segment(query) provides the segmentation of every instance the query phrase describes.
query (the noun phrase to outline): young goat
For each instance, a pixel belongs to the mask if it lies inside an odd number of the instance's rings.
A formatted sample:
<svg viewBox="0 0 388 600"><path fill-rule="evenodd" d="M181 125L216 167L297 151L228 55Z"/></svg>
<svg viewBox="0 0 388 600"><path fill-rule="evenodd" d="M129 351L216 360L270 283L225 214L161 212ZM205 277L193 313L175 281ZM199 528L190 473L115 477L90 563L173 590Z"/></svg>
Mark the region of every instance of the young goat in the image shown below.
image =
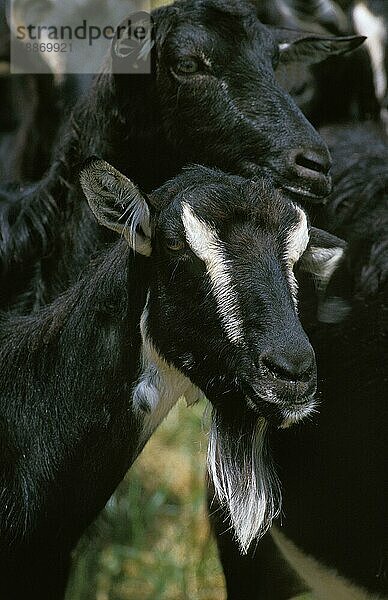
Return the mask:
<svg viewBox="0 0 388 600"><path fill-rule="evenodd" d="M241 557L229 534L220 537L220 549L227 580L229 600L245 599L282 600L309 589L321 600L365 600L388 597L388 519L387 506L388 472L386 463L388 376L388 143L383 131L367 122L357 126L339 126L321 130L334 158L333 176L334 192L324 210L326 226L349 241L346 259L335 273L327 291L330 296L320 309L321 324L314 319L315 303L308 296L303 319L316 353L323 402L318 424L308 424L296 432L285 432L275 440L274 450L283 485L284 515L281 528L273 530L258 546L255 557Z"/></svg>
<svg viewBox="0 0 388 600"><path fill-rule="evenodd" d="M324 197L330 189L329 154L321 139L290 98L275 81L274 68L289 65L296 60L311 63L333 54L346 51L360 43L362 38L341 39L313 37L299 33L288 40L286 31L270 30L257 20L253 6L248 2L228 0L204 0L177 3L153 12L155 44L152 56L152 73L148 75L115 75L107 71L100 75L90 93L71 118L50 172L40 184L26 192L4 194L0 227L1 303L4 308L17 304L20 311L35 309L53 299L71 283L94 251L106 241L108 235L92 221L77 180L79 167L90 154L98 153L147 190L157 186L180 170L181 165L193 162L215 166L240 174L256 175L264 171L272 174L283 187L310 199Z"/></svg>
<svg viewBox="0 0 388 600"><path fill-rule="evenodd" d="M0 329L0 424L1 428L0 561L0 596L11 600L32 597L54 600L64 594L71 551L81 534L100 511L150 436L182 394L189 404L205 393L214 407L208 465L221 504L227 507L242 548L267 529L279 509L278 484L267 452L265 434L268 422L280 426L298 421L313 411L316 380L314 353L297 317L294 266L297 261L309 268L314 255L321 262L317 241L322 233L313 229L314 247L309 247L309 231L305 213L262 181L256 183L203 168L186 169L182 175L145 198L131 182L104 161L93 159L82 172L82 186L99 223L123 235L123 239L104 251L71 289L35 315L3 318Z"/></svg>

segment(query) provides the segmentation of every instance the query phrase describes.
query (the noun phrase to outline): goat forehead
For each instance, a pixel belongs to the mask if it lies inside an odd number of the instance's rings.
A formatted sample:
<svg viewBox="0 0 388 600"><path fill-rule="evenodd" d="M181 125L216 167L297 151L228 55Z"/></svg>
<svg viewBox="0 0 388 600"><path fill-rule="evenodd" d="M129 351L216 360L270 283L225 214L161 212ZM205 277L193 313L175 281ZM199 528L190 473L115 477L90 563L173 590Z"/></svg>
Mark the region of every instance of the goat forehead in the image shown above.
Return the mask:
<svg viewBox="0 0 388 600"><path fill-rule="evenodd" d="M237 59L240 54L250 50L258 52L258 59L269 50L271 54L275 45L272 33L258 22L253 26L246 27L243 20L227 22L217 20L205 25L201 22L188 24L184 23L176 28L168 43L171 49L179 54L189 51L194 52L203 51L211 57L220 58L224 55L225 51L232 53Z"/></svg>
<svg viewBox="0 0 388 600"><path fill-rule="evenodd" d="M290 265L295 263L306 249L309 238L307 219L305 214L298 206L293 206L291 210L284 210L285 206L267 205L261 211L252 206L239 209L235 207L230 207L230 213L224 206L216 216L210 208L207 215L200 206L199 210L183 200L181 216L186 241L195 255L206 263L213 263L216 249L218 258L221 254L230 267L234 256L239 262L256 260L273 246L276 254L280 250Z"/></svg>
<svg viewBox="0 0 388 600"><path fill-rule="evenodd" d="M261 51L265 46L274 46L273 36L269 29L257 19L254 9L247 3L233 3L233 7L228 7L228 3L224 2L219 4L212 2L205 2L201 4L186 3L181 8L177 23L168 42L179 51L191 46L193 50L202 46L212 54L218 49L214 42L215 37L223 46L220 51L227 45L236 52L236 45L239 41L260 40Z"/></svg>
<svg viewBox="0 0 388 600"><path fill-rule="evenodd" d="M236 19L250 17L256 17L255 7L249 2L238 0L204 0L201 2L194 0L188 1L184 0L176 3L180 10L181 15L185 18L190 17L192 21L198 18L204 21L204 17L214 17L217 12L218 20L222 18L229 19L232 23L236 21Z"/></svg>

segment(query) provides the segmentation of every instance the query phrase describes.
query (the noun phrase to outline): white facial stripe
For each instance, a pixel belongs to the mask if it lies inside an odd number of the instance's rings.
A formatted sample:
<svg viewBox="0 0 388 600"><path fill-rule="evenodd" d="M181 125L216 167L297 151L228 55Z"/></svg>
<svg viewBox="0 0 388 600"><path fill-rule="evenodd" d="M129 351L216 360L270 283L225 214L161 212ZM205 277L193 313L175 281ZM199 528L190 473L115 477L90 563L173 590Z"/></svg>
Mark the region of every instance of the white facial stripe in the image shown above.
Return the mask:
<svg viewBox="0 0 388 600"><path fill-rule="evenodd" d="M183 203L182 219L185 230L187 242L192 250L205 264L211 283L217 305L218 313L225 331L229 339L233 343L239 343L243 340L242 325L237 295L234 289L228 269L228 262L224 255L221 242L216 233L211 227L195 216L194 212L188 204Z"/></svg>
<svg viewBox="0 0 388 600"><path fill-rule="evenodd" d="M306 213L296 205L293 205L299 216L299 221L288 233L286 244L286 254L285 258L289 268L288 277L295 304L297 303L297 282L292 268L299 259L306 249L309 241L309 237Z"/></svg>
<svg viewBox="0 0 388 600"><path fill-rule="evenodd" d="M365 44L370 55L373 70L376 94L380 100L384 97L387 87L387 78L385 70L384 62L386 35L384 19L373 14L363 2L358 2L353 9L353 21L355 30L358 34L367 36Z"/></svg>

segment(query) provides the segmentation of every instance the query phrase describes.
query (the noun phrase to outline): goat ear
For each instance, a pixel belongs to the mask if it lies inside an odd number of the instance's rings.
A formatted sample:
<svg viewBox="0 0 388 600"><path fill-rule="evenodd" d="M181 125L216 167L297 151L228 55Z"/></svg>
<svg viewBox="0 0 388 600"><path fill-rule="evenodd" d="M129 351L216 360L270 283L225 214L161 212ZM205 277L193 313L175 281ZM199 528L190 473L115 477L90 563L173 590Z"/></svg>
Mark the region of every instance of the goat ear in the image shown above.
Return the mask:
<svg viewBox="0 0 388 600"><path fill-rule="evenodd" d="M137 252L146 256L151 255L151 223L150 210L146 200L135 184L104 160L92 157L85 164L80 175L80 182L90 207L98 222L102 225L124 236L132 248Z"/></svg>
<svg viewBox="0 0 388 600"><path fill-rule="evenodd" d="M329 281L343 259L346 246L345 241L325 231L312 227L311 226L309 234L309 242L306 249L298 263L301 269L313 275L319 290L325 290Z"/></svg>
<svg viewBox="0 0 388 600"><path fill-rule="evenodd" d="M279 46L280 56L280 64L286 64L292 62L301 62L305 65L311 65L319 63L332 56L336 56L344 54L353 50L360 46L367 39L363 36L327 37L307 34L277 29L275 35Z"/></svg>
<svg viewBox="0 0 388 600"><path fill-rule="evenodd" d="M344 280L344 276L341 268L344 263L345 252L347 245L345 241L325 231L312 227L310 230L310 239L306 250L299 261L300 268L314 276L318 294L318 309L317 316L319 321L327 323L338 323L345 319L351 309L347 299L348 294L343 293L347 284Z"/></svg>

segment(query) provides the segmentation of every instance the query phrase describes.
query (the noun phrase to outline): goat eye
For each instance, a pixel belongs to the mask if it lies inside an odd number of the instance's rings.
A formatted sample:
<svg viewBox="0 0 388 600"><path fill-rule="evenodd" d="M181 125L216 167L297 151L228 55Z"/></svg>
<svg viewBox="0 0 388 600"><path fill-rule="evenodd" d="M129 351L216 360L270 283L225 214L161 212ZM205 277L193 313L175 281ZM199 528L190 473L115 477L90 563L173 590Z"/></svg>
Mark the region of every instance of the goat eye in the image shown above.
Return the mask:
<svg viewBox="0 0 388 600"><path fill-rule="evenodd" d="M177 64L176 69L178 73L187 75L196 73L199 69L199 65L198 61L194 58L190 57L186 58L180 58Z"/></svg>
<svg viewBox="0 0 388 600"><path fill-rule="evenodd" d="M168 250L173 251L179 251L184 249L185 245L184 241L177 239L168 239L166 242L166 246Z"/></svg>

